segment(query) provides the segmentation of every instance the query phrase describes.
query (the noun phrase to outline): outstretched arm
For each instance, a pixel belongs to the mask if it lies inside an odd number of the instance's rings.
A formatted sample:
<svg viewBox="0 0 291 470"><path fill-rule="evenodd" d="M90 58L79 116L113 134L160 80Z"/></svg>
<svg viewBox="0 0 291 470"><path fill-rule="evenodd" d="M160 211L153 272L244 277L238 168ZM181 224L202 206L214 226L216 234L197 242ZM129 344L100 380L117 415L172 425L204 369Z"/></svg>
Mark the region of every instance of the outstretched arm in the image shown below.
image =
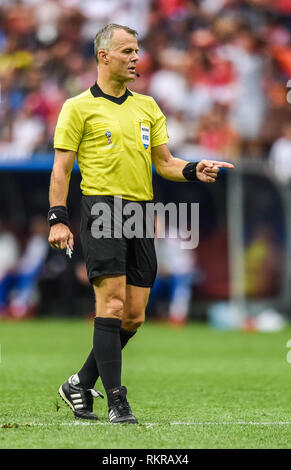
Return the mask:
<svg viewBox="0 0 291 470"><path fill-rule="evenodd" d="M164 178L174 181L187 181L183 174L183 171L185 167L189 162L172 156L166 144L163 144L159 146L153 147L151 151L152 159L153 164L158 174ZM230 163L211 160L201 160L196 167L196 176L199 181L210 183L214 183L220 168L222 167L231 169L235 167Z"/></svg>

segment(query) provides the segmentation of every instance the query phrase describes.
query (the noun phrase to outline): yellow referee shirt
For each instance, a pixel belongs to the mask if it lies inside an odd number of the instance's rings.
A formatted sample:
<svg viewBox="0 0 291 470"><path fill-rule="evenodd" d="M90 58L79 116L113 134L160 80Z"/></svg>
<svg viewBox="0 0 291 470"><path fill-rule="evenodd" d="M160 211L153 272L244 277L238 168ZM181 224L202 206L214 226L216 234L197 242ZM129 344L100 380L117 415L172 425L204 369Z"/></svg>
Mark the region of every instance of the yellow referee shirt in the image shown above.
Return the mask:
<svg viewBox="0 0 291 470"><path fill-rule="evenodd" d="M132 92L127 89L126 93L121 97L117 98L104 94L96 83L92 87L79 95L69 99L65 102L60 113L55 131L54 148L65 149L75 151L82 176L81 188L83 195L120 195L124 198L135 201L142 200L149 200L153 199L151 148L168 142L165 117L152 97Z"/></svg>

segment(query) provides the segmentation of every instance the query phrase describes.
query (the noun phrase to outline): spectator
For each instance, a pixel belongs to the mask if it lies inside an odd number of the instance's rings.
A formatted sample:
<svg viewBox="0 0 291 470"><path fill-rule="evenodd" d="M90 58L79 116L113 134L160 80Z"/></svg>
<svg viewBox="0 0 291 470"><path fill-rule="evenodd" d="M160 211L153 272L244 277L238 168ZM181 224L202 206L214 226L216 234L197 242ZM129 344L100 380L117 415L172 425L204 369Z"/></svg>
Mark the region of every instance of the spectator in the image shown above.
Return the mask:
<svg viewBox="0 0 291 470"><path fill-rule="evenodd" d="M0 317L7 314L7 311L9 299L9 293L12 282L13 276L19 259L19 255L20 251L18 242L16 238L8 229L5 225L4 220L0 218Z"/></svg>
<svg viewBox="0 0 291 470"><path fill-rule="evenodd" d="M43 122L31 113L29 107L24 107L19 111L11 125L11 134L10 138L11 140L5 143L0 143L1 156L6 159L12 157L15 159L23 159L31 156L38 148L42 144L45 128Z"/></svg>
<svg viewBox="0 0 291 470"><path fill-rule="evenodd" d="M276 295L280 286L281 277L280 276L280 271L282 260L282 255L280 247L272 230L268 225L261 224L257 226L254 234L246 247L244 256L245 270L245 295L250 298L271 297Z"/></svg>
<svg viewBox="0 0 291 470"><path fill-rule="evenodd" d="M269 161L272 168L276 176L280 182L284 184L290 182L291 178L291 121L287 121L283 126L282 131L282 136L274 142L271 149L269 157Z"/></svg>
<svg viewBox="0 0 291 470"><path fill-rule="evenodd" d="M41 216L37 216L32 219L30 223L30 234L24 252L20 258L14 274L14 281L11 290L9 306L9 316L18 319L35 313L37 302L37 284L45 261L49 250L49 246L47 242L48 232L47 219Z"/></svg>
<svg viewBox="0 0 291 470"><path fill-rule="evenodd" d="M232 123L245 141L254 141L258 136L262 126L266 103L262 86L263 81L264 61L258 49L258 40L254 34L247 28L238 32L232 42L219 48L221 56L233 63L238 79L236 96L233 102L230 118Z"/></svg>
<svg viewBox="0 0 291 470"><path fill-rule="evenodd" d="M168 232L164 238L158 238L164 229L164 224L162 220L158 218L156 228L156 238L155 242L158 264L158 271L155 283L151 291L151 295L149 309L154 310L158 318L166 320L173 325L182 326L187 320L192 291L192 287L197 281L197 275L198 271L195 262L195 255L193 251L186 250L181 248L181 238L170 238Z"/></svg>
<svg viewBox="0 0 291 470"><path fill-rule="evenodd" d="M215 153L219 157L233 159L239 156L239 137L237 131L231 128L231 127L227 120L227 108L217 104L216 105L211 112L201 117L196 132L196 138L199 145L210 151Z"/></svg>

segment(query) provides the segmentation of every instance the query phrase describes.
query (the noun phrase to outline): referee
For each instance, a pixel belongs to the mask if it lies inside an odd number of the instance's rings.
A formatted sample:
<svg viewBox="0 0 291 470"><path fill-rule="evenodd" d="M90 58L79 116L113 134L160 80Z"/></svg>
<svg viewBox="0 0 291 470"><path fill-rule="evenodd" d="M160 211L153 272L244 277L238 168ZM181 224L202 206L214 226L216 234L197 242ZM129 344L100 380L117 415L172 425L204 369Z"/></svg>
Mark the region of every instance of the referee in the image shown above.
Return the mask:
<svg viewBox="0 0 291 470"><path fill-rule="evenodd" d="M66 205L72 168L76 155L82 178L81 225L80 236L89 279L93 287L96 300L96 316L94 323L93 348L80 371L71 376L59 389L59 394L72 409L76 418L98 420L93 411L93 397L104 396L93 388L99 375L106 391L110 423L137 423L127 400L127 390L121 381L122 350L143 323L150 290L155 280L157 265L153 238L105 238L95 238L92 233L94 218L93 206L97 203L104 203L112 210L114 195L121 197L123 207L133 201L139 204L144 215L146 202L153 200L152 177L152 162L159 174L164 178L175 181L191 181L214 182L220 167L233 168L232 164L203 160L198 163L188 163L171 155L166 144L168 140L165 117L152 97L131 92L125 84L135 79L138 54L137 32L125 26L109 24L97 33L94 43L94 48L98 70L98 80L91 88L65 102L59 116L54 137L55 159L51 176L49 196L50 204L48 219L50 227L49 242L52 247L59 249L74 248L74 238L69 226L69 220ZM120 223L124 222L121 215Z"/></svg>

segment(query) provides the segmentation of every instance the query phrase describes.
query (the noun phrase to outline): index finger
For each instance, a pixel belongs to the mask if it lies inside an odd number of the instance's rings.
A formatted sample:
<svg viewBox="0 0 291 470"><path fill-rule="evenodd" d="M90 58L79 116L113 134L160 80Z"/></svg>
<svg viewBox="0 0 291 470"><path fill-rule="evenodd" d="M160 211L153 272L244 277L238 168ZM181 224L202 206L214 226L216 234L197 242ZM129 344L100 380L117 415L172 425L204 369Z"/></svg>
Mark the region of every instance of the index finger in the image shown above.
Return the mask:
<svg viewBox="0 0 291 470"><path fill-rule="evenodd" d="M213 164L217 167L230 168L230 169L234 168L234 165L230 163L226 162L217 161L213 161Z"/></svg>

